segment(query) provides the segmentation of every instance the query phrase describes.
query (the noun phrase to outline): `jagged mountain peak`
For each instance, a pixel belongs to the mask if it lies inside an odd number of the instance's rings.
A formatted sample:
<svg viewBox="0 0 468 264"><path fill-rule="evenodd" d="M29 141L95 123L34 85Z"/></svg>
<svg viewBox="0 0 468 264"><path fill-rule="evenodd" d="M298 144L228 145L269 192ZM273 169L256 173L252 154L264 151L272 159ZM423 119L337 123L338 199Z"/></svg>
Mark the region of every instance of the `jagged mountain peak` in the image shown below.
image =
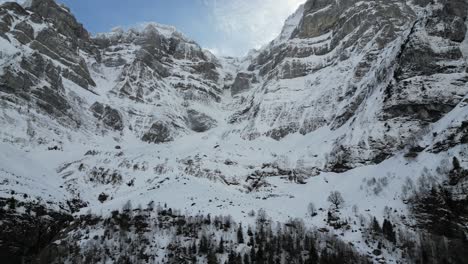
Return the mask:
<svg viewBox="0 0 468 264"><path fill-rule="evenodd" d="M173 26L161 24L154 22L145 22L147 23L142 23L135 26L132 26L127 29L123 27L117 27L113 28L111 32L107 33L98 33L95 37L102 38L111 38L127 36L131 36L136 37L134 36L142 34L146 35L156 33L167 39L174 38L178 38L183 40L187 42L195 42L191 40Z"/></svg>
<svg viewBox="0 0 468 264"><path fill-rule="evenodd" d="M305 9L305 4L301 4L293 14L289 16L285 22L282 30L279 36L274 40L273 41L274 44L278 44L290 39L293 35L303 17Z"/></svg>
<svg viewBox="0 0 468 264"><path fill-rule="evenodd" d="M67 36L85 40L89 39L90 35L86 29L84 28L82 24L78 22L74 16L66 6L59 4L54 0L32 0L25 2L23 6L27 9L44 18L53 22L57 28L60 33Z"/></svg>

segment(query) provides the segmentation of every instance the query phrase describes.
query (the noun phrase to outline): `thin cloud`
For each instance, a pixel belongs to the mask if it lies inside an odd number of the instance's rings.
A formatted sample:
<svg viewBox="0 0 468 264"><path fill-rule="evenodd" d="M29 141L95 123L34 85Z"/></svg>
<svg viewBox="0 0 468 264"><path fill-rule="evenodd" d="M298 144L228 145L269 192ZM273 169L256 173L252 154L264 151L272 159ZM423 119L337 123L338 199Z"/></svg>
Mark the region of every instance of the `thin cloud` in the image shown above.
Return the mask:
<svg viewBox="0 0 468 264"><path fill-rule="evenodd" d="M244 55L249 49L258 48L272 40L278 36L287 17L293 13L305 0L204 0L204 4L208 6L212 13L214 19L216 30L223 37L214 43L210 49L215 50L219 53L225 55Z"/></svg>

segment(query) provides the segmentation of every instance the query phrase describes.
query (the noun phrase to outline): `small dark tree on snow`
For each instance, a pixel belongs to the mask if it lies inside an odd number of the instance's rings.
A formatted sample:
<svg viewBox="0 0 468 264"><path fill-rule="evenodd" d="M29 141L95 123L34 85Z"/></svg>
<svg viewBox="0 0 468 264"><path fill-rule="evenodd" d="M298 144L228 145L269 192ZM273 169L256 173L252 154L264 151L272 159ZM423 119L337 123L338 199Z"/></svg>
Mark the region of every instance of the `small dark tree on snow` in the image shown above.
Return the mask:
<svg viewBox="0 0 468 264"><path fill-rule="evenodd" d="M256 253L255 263L259 263L260 264L265 263L265 254L263 248L262 249L261 245Z"/></svg>
<svg viewBox="0 0 468 264"><path fill-rule="evenodd" d="M199 245L199 252L201 253L205 253L205 255L208 251L209 247L209 243L207 238L205 234L202 234Z"/></svg>
<svg viewBox="0 0 468 264"><path fill-rule="evenodd" d="M394 243L396 242L396 236L391 223L389 220L385 219L383 223L382 230L384 237L388 240Z"/></svg>
<svg viewBox="0 0 468 264"><path fill-rule="evenodd" d="M315 205L312 202L308 204L308 214L312 217L316 216L317 214Z"/></svg>
<svg viewBox="0 0 468 264"><path fill-rule="evenodd" d="M124 205L122 209L123 209L123 212L130 213L131 213L132 209L132 205L130 200L128 200L125 205Z"/></svg>
<svg viewBox="0 0 468 264"><path fill-rule="evenodd" d="M453 166L453 169L456 170L460 170L461 168L461 166L459 161L457 157L454 157L452 162Z"/></svg>
<svg viewBox="0 0 468 264"><path fill-rule="evenodd" d="M328 197L328 201L333 205L334 205L336 209L338 209L344 204L344 200L340 192L336 191L332 191Z"/></svg>
<svg viewBox="0 0 468 264"><path fill-rule="evenodd" d="M249 237L252 237L253 236L253 232L251 227L249 225L247 233Z"/></svg>
<svg viewBox="0 0 468 264"><path fill-rule="evenodd" d="M457 185L461 179L466 177L468 175L468 171L464 170L462 167L458 158L454 157L452 162L453 168L449 173L448 176L450 186L451 185Z"/></svg>
<svg viewBox="0 0 468 264"><path fill-rule="evenodd" d="M237 261L237 255L233 252L235 251L230 251L229 255L228 256L227 264L235 264L239 263ZM239 262L242 263L242 262L243 261Z"/></svg>
<svg viewBox="0 0 468 264"><path fill-rule="evenodd" d="M317 250L315 246L314 242L312 242L309 251L309 256L306 262L306 264L317 264L319 262L319 258Z"/></svg>
<svg viewBox="0 0 468 264"><path fill-rule="evenodd" d="M250 259L248 254L244 253L243 260L243 264L250 264Z"/></svg>
<svg viewBox="0 0 468 264"><path fill-rule="evenodd" d="M253 264L254 263L257 261L256 254L255 246L253 245L251 246L250 255L250 260Z"/></svg>
<svg viewBox="0 0 468 264"><path fill-rule="evenodd" d="M211 249L207 256L207 263L210 264L217 264L219 263L216 255Z"/></svg>
<svg viewBox="0 0 468 264"><path fill-rule="evenodd" d="M9 206L9 207L11 210L15 210L16 209L17 201L14 197L9 198L7 201L6 201Z"/></svg>
<svg viewBox="0 0 468 264"><path fill-rule="evenodd" d="M237 231L237 238L238 244L243 244L244 242L243 231L242 224L239 224L239 227Z"/></svg>
<svg viewBox="0 0 468 264"><path fill-rule="evenodd" d="M372 223L372 229L375 233L380 234L382 233L382 228L381 228L379 223L375 217L374 216Z"/></svg>
<svg viewBox="0 0 468 264"><path fill-rule="evenodd" d="M197 246L195 241L194 241L191 246L190 248L190 252L193 256L194 255L197 253Z"/></svg>
<svg viewBox="0 0 468 264"><path fill-rule="evenodd" d="M258 212L257 217L257 221L261 223L263 223L267 222L268 219L266 218L268 217L266 211L263 209L259 209Z"/></svg>
<svg viewBox="0 0 468 264"><path fill-rule="evenodd" d="M224 239L221 237L217 253L223 254L225 250L224 245Z"/></svg>
<svg viewBox="0 0 468 264"><path fill-rule="evenodd" d="M247 244L249 246L253 248L255 247L255 240L253 236L250 236L249 241Z"/></svg>

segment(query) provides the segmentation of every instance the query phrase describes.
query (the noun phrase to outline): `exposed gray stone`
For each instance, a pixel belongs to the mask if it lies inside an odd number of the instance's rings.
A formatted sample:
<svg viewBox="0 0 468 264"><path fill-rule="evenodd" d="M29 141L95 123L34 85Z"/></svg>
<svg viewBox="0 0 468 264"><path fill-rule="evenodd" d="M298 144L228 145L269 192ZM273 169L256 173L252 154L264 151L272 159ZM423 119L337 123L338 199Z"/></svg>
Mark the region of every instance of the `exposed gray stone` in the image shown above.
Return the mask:
<svg viewBox="0 0 468 264"><path fill-rule="evenodd" d="M255 78L255 74L246 72L242 72L238 73L234 82L231 88L231 94L234 95L238 94L242 92L250 89L252 83L256 82Z"/></svg>
<svg viewBox="0 0 468 264"><path fill-rule="evenodd" d="M203 76L203 78L216 82L219 80L219 74L216 70L216 66L214 63L210 62L201 62L197 64L193 66L193 67L197 73Z"/></svg>
<svg viewBox="0 0 468 264"><path fill-rule="evenodd" d="M68 115L67 111L71 108L68 102L61 93L57 90L50 87L45 86L34 90L32 92L39 100L36 101L36 104L43 110L47 113L56 117L63 117Z"/></svg>
<svg viewBox="0 0 468 264"><path fill-rule="evenodd" d="M179 38L171 38L170 43L169 50L170 54L174 56L177 59L199 60L206 60L201 48L197 45L194 43L187 43L183 41Z"/></svg>
<svg viewBox="0 0 468 264"><path fill-rule="evenodd" d="M137 52L136 57L136 63L141 62L157 72L162 78L168 77L169 76L169 72L167 68L151 53L147 50L145 49L141 49Z"/></svg>
<svg viewBox="0 0 468 264"><path fill-rule="evenodd" d="M4 10L8 10L12 11L17 14L22 15L28 15L27 11L18 3L16 2L11 1L13 2L7 2L0 4L0 9Z"/></svg>
<svg viewBox="0 0 468 264"><path fill-rule="evenodd" d="M32 26L28 23L26 21L22 21L15 26L13 33L14 34L16 39L22 43L24 45L31 42L34 38L34 30Z"/></svg>
<svg viewBox="0 0 468 264"><path fill-rule="evenodd" d="M21 98L28 99L30 95L29 93L31 88L34 84L27 74L21 73L22 72L17 73L10 69L4 69L4 72L2 76L0 76L0 91L11 94L15 94Z"/></svg>
<svg viewBox="0 0 468 264"><path fill-rule="evenodd" d="M143 135L142 140L149 143L157 143L155 144L166 143L172 141L173 139L171 135L171 131L167 124L159 121L153 124L149 130Z"/></svg>
<svg viewBox="0 0 468 264"><path fill-rule="evenodd" d="M205 132L216 126L217 122L212 118L207 115L194 110L188 110L187 113L187 121L188 125L193 131L198 132Z"/></svg>
<svg viewBox="0 0 468 264"><path fill-rule="evenodd" d="M118 58L112 57L111 58L107 58L101 62L107 67L117 67L122 66L128 63L127 62L127 61L121 57L116 57Z"/></svg>
<svg viewBox="0 0 468 264"><path fill-rule="evenodd" d="M66 77L75 82L83 88L88 88L90 85L95 87L95 82L91 77L87 66L82 58L76 53L76 49L73 49L68 41L62 38L54 31L50 29L45 29L40 32L35 40L30 45L31 48L56 60L67 66L74 72L75 76L71 77L70 73L66 72Z"/></svg>
<svg viewBox="0 0 468 264"><path fill-rule="evenodd" d="M385 113L385 118L388 119L399 117L407 117L413 119L430 122L436 122L442 118L446 114L452 110L456 105L451 105L440 103L435 102L431 104L400 104L392 106L388 108L384 109Z"/></svg>
<svg viewBox="0 0 468 264"><path fill-rule="evenodd" d="M123 123L123 119L119 111L110 107L111 106L105 105L105 107L102 103L97 102L92 105L90 109L93 113L93 114L97 119L102 121L104 125L113 129L113 130L122 131L124 127Z"/></svg>
<svg viewBox="0 0 468 264"><path fill-rule="evenodd" d="M82 24L78 23L74 16L67 10L60 6L53 0L32 0L30 5L28 9L45 18L53 22L57 29L59 33L69 37L84 40L89 40L89 34L84 28Z"/></svg>

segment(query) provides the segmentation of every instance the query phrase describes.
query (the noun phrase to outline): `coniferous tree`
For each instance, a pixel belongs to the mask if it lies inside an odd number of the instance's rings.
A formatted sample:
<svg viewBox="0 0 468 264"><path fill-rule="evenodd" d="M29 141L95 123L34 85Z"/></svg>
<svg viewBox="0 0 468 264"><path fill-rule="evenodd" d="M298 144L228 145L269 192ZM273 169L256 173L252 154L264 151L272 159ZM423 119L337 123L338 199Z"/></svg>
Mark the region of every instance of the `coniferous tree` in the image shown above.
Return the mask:
<svg viewBox="0 0 468 264"><path fill-rule="evenodd" d="M239 224L239 227L237 231L237 240L239 244L243 244L244 242L244 238L242 224Z"/></svg>
<svg viewBox="0 0 468 264"><path fill-rule="evenodd" d="M242 258L240 254L238 253L236 257L236 264L244 264L242 262Z"/></svg>
<svg viewBox="0 0 468 264"><path fill-rule="evenodd" d="M253 248L255 248L255 241L253 236L251 236L249 240L248 245L249 246Z"/></svg>
<svg viewBox="0 0 468 264"><path fill-rule="evenodd" d="M328 251L324 248L322 251L319 264L328 264L330 263Z"/></svg>
<svg viewBox="0 0 468 264"><path fill-rule="evenodd" d="M307 258L306 264L315 264L319 263L319 258L317 250L315 246L314 242L312 242L309 249L309 253L308 260Z"/></svg>
<svg viewBox="0 0 468 264"><path fill-rule="evenodd" d="M249 256L246 252L243 257L243 264L250 264L251 263L250 260Z"/></svg>
<svg viewBox="0 0 468 264"><path fill-rule="evenodd" d="M207 264L218 264L218 260L216 254L211 250L210 250L207 256Z"/></svg>
<svg viewBox="0 0 468 264"><path fill-rule="evenodd" d="M237 260L236 262L237 257L235 253L233 252L235 251L230 251L229 255L228 256L227 264L237 264Z"/></svg>
<svg viewBox="0 0 468 264"><path fill-rule="evenodd" d="M249 237L252 237L253 235L253 233L251 228L249 225L247 233Z"/></svg>
<svg viewBox="0 0 468 264"><path fill-rule="evenodd" d="M194 241L190 249L190 253L193 255L195 255L197 252L196 242Z"/></svg>
<svg viewBox="0 0 468 264"><path fill-rule="evenodd" d="M455 170L460 170L461 168L461 167L460 163L457 157L454 157L452 163L454 171Z"/></svg>
<svg viewBox="0 0 468 264"><path fill-rule="evenodd" d="M225 250L224 245L224 241L223 237L221 237L219 245L217 252L221 254L223 254Z"/></svg>
<svg viewBox="0 0 468 264"><path fill-rule="evenodd" d="M256 259L255 263L257 264L261 264L265 263L265 255L264 251L260 245L259 248L256 254Z"/></svg>
<svg viewBox="0 0 468 264"><path fill-rule="evenodd" d="M375 217L374 216L372 223L372 229L375 233L380 234L382 233L382 230L379 223Z"/></svg>
<svg viewBox="0 0 468 264"><path fill-rule="evenodd" d="M256 251L254 246L252 246L250 252L250 259L251 263L256 263L257 260L256 255Z"/></svg>
<svg viewBox="0 0 468 264"><path fill-rule="evenodd" d="M208 253L209 245L208 239L207 238L205 234L202 234L202 236L200 240L199 248L199 252L203 254L204 254Z"/></svg>
<svg viewBox="0 0 468 264"><path fill-rule="evenodd" d="M394 243L396 242L396 236L391 223L389 220L385 219L383 223L382 230L384 237L388 240Z"/></svg>

